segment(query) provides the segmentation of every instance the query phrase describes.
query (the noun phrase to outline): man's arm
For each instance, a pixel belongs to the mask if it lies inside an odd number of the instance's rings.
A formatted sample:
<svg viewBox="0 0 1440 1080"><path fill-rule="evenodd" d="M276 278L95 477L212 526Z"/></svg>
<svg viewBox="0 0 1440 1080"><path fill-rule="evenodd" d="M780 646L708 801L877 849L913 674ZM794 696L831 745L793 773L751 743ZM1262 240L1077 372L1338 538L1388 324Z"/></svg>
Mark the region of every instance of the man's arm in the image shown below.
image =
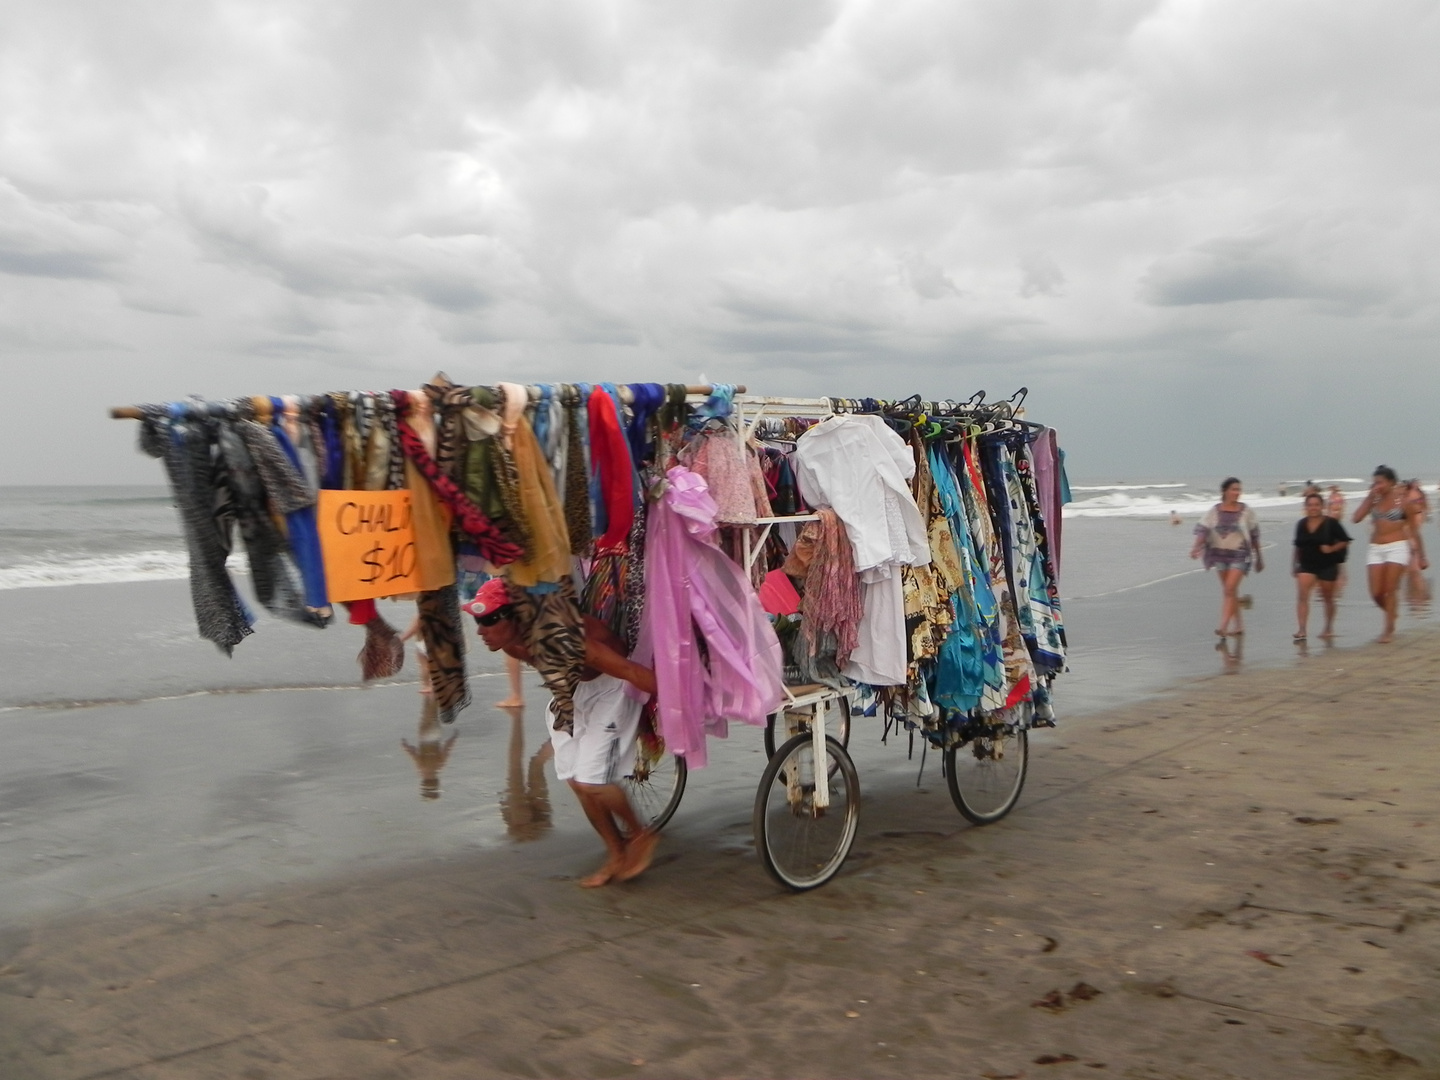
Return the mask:
<svg viewBox="0 0 1440 1080"><path fill-rule="evenodd" d="M623 641L614 634L607 625L591 616L586 616L584 622L584 633L586 649L585 666L628 682L649 695L657 693L654 671L628 659Z"/></svg>
<svg viewBox="0 0 1440 1080"><path fill-rule="evenodd" d="M628 682L649 695L656 694L656 682L653 670L637 664L603 642L587 634L585 653L585 662L588 667Z"/></svg>

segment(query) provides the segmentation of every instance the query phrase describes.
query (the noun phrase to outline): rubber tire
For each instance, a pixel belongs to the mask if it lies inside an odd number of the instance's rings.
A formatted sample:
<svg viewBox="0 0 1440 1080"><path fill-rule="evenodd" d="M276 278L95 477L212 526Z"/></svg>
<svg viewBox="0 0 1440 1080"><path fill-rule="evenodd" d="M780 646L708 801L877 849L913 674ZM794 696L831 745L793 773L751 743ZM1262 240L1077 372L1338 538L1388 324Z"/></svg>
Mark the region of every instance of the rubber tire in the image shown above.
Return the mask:
<svg viewBox="0 0 1440 1080"><path fill-rule="evenodd" d="M657 832L665 826L677 810L685 791L688 778L688 769L684 757L676 755L669 755L675 769L675 782L669 798L659 812L649 821L644 822L646 827ZM640 783L630 777L622 777L620 784L629 799ZM632 797L631 804L639 812L639 808Z"/></svg>
<svg viewBox="0 0 1440 1080"><path fill-rule="evenodd" d="M767 760L774 757L775 751L775 729L779 719L780 713L773 713L768 715L764 733L764 746ZM842 695L836 700L843 702L843 706L846 710L843 736L838 740L843 748L848 749L848 743L853 725L854 713L848 695ZM827 724L827 738L832 737L829 728L833 725Z"/></svg>
<svg viewBox="0 0 1440 1080"><path fill-rule="evenodd" d="M801 733L789 740L770 758L758 788L752 818L752 826L756 848L767 871L776 882L795 892L809 891L826 883L839 871L848 857L858 831L860 796L857 770L845 749L836 739L826 736L828 756L836 765L835 771L843 776L848 796L843 838L835 854L818 875L812 878L796 878L778 867L769 849L766 811L772 787L785 784L779 779L782 768L795 750L814 741L809 733Z"/></svg>
<svg viewBox="0 0 1440 1080"><path fill-rule="evenodd" d="M971 753L969 742L950 747L945 750L944 762L948 785L952 799L961 814L976 825L991 824L1004 818L1013 808L1021 795L1028 772L1028 732L1022 729L1013 741L1020 756L1020 768L1014 788L1001 806L984 812L977 810L968 804L961 789L955 766L957 753Z"/></svg>

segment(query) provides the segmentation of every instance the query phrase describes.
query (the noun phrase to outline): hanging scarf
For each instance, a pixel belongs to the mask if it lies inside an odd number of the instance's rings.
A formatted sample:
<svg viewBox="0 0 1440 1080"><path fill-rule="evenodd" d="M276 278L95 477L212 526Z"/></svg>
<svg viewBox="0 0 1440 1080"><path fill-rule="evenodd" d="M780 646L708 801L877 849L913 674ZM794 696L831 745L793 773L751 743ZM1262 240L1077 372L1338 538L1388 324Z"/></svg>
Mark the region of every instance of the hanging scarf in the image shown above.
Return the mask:
<svg viewBox="0 0 1440 1080"><path fill-rule="evenodd" d="M283 515L313 504L314 499L299 471L285 454L269 429L254 421L242 420L233 422L232 428L241 438L263 485L272 512Z"/></svg>
<svg viewBox="0 0 1440 1080"><path fill-rule="evenodd" d="M336 424L341 447L340 481L337 487L347 490L358 490L363 483L364 467L363 445L355 428L352 404L348 392L334 392L329 395L336 414Z"/></svg>
<svg viewBox="0 0 1440 1080"><path fill-rule="evenodd" d="M652 451L652 442L650 438L651 420L666 401L666 387L656 383L632 383L628 387L631 393L631 417L626 434L634 466L637 470L647 461Z"/></svg>
<svg viewBox="0 0 1440 1080"><path fill-rule="evenodd" d="M520 485L521 502L531 536L530 550L526 558L515 561L507 570L508 581L523 587L551 584L570 577L573 571L573 559L562 505L554 486L551 471L527 420L522 414L515 419L510 435L511 453Z"/></svg>
<svg viewBox="0 0 1440 1080"><path fill-rule="evenodd" d="M597 388L591 393L588 404L593 474L599 483L600 496L605 512L605 533L597 540L597 551L621 547L633 524L634 512L634 474L629 449L621 429L613 401L603 388Z"/></svg>
<svg viewBox="0 0 1440 1080"><path fill-rule="evenodd" d="M464 442L462 426L462 412L472 402L468 388L457 386L442 373L437 373L435 379L423 387L432 402L437 435L436 462L442 473L453 481L459 481L464 471L460 452Z"/></svg>
<svg viewBox="0 0 1440 1080"><path fill-rule="evenodd" d="M235 645L252 632L254 619L241 600L224 566L230 550L230 534L214 510L217 504L217 481L223 481L223 471L213 459L207 421L185 419L185 405L171 405L168 409L158 406L143 406L144 418L140 431L140 450L163 461L179 513L189 558L191 597L200 636L213 642L229 656Z"/></svg>
<svg viewBox="0 0 1440 1080"><path fill-rule="evenodd" d="M567 447L563 482L565 522L573 555L580 556L589 552L593 537L587 479L586 442L581 431L584 403L578 388L572 384L563 384L560 399L564 408Z"/></svg>
<svg viewBox="0 0 1440 1080"><path fill-rule="evenodd" d="M645 603L645 539L648 516L643 506L637 513L629 536L621 570L620 580L623 614L623 627L617 634L625 643L628 651L633 651L638 641Z"/></svg>
<svg viewBox="0 0 1440 1080"><path fill-rule="evenodd" d="M704 402L694 408L691 421L702 425L709 420L728 418L733 410L733 401L736 390L734 385L717 383L712 385L710 394Z"/></svg>
<svg viewBox="0 0 1440 1080"><path fill-rule="evenodd" d="M404 644L395 629L376 613L365 622L365 641L357 658L361 668L363 681L395 677L403 668L405 649ZM374 612L373 601L370 610Z"/></svg>
<svg viewBox="0 0 1440 1080"><path fill-rule="evenodd" d="M265 488L240 435L235 429L238 420L217 425L217 444L227 472L235 517L246 547L253 589L258 600L272 614L281 618L323 627L328 621L306 607L300 578L288 544L276 527L266 502Z"/></svg>
<svg viewBox="0 0 1440 1080"><path fill-rule="evenodd" d="M528 395L524 387L517 384L500 384L498 402L501 409L499 435L493 439L493 474L505 506L505 519L513 523L512 530L517 537L524 537L515 541L524 549L524 557L529 558L534 553L534 538L531 524L525 510L521 493L520 475L511 449L511 440L507 435L507 423L512 431L528 400Z"/></svg>
<svg viewBox="0 0 1440 1080"><path fill-rule="evenodd" d="M271 404L277 422L267 428L301 478L307 502L285 513L289 543L304 585L306 605L327 619L334 613L328 600L315 508L317 475L313 480L306 473L315 471L315 462L308 449L293 442L284 425L287 411L282 400L271 398Z"/></svg>
<svg viewBox="0 0 1440 1080"><path fill-rule="evenodd" d="M385 424L382 419L386 395L365 394L363 398L367 403L366 410L370 417L366 448L364 483L366 490L388 490L390 481L390 471L393 443L392 425Z"/></svg>
<svg viewBox="0 0 1440 1080"><path fill-rule="evenodd" d="M393 400L390 395L381 393L375 396L375 424L384 430L387 455L384 490L399 490L406 487L405 458L400 441L396 411Z"/></svg>
<svg viewBox="0 0 1440 1080"><path fill-rule="evenodd" d="M844 667L858 643L858 628L864 612L862 592L854 564L853 552L843 523L831 508L818 510L818 519L805 525L784 568L786 572L803 577L802 636L807 653L814 657L821 652L823 643L833 640L837 666Z"/></svg>
<svg viewBox="0 0 1440 1080"><path fill-rule="evenodd" d="M452 723L458 712L471 703L464 661L459 601L456 591L452 586L435 590L422 592L417 600L422 635L426 648L433 694L442 723Z"/></svg>
<svg viewBox="0 0 1440 1080"><path fill-rule="evenodd" d="M553 696L554 730L570 732L574 729L574 692L579 683L585 659L584 617L577 602L572 582L567 578L551 591L540 593L509 586L509 593L534 667Z"/></svg>
<svg viewBox="0 0 1440 1080"><path fill-rule="evenodd" d="M492 521L468 500L449 478L443 475L420 439L406 423L397 426L404 455L413 462L441 499L455 513L455 520L475 544L480 554L496 566L506 565L521 557L524 553L517 545L506 539ZM402 418L410 407L408 396L404 391L395 390L390 393Z"/></svg>

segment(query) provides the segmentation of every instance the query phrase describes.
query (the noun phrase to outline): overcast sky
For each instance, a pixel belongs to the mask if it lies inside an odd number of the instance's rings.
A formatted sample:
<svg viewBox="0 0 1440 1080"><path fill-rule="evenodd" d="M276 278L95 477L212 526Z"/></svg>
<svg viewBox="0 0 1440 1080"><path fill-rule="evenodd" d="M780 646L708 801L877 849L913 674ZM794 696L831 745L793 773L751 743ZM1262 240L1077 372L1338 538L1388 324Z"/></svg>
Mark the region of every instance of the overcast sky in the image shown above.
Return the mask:
<svg viewBox="0 0 1440 1080"><path fill-rule="evenodd" d="M0 7L0 353L8 415L0 430L0 483L159 482L159 465L133 451L134 425L105 419L107 405L172 398L418 385L438 368L462 382L722 379L770 393L965 396L1030 386L1031 416L1059 427L1076 472L1090 478L1222 473L1359 475L1383 459L1407 473L1440 470L1440 213L1440 4L1415 0L1176 0L882 0L878 2L613 0L88 3L10 0Z"/></svg>

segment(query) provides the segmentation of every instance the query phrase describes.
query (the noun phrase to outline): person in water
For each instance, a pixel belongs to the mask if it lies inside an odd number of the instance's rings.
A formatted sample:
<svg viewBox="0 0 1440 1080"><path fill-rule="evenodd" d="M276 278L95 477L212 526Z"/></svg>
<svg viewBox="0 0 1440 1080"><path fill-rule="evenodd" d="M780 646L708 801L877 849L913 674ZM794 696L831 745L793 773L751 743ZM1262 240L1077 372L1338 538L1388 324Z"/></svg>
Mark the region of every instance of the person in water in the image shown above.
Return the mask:
<svg viewBox="0 0 1440 1080"><path fill-rule="evenodd" d="M1209 510L1195 528L1195 541L1190 554L1191 559L1204 558L1204 568L1217 570L1222 592L1220 625L1216 630L1217 637L1240 636L1244 633L1238 589L1245 576L1253 569L1258 573L1264 569L1258 522L1253 512L1240 499L1242 487L1239 478L1229 477L1221 483L1221 501Z"/></svg>
<svg viewBox="0 0 1440 1080"><path fill-rule="evenodd" d="M584 665L574 698L574 731L551 730L556 775L573 789L588 820L606 845L607 860L600 870L579 881L583 887L591 888L636 877L649 867L658 837L639 820L620 782L626 768L634 761L636 740L643 703L625 692L627 682L651 697L657 692L654 671L629 660L624 643L598 619L584 617ZM476 618L478 634L492 652L499 651L529 664L533 662L518 610L503 579L491 578L463 608Z"/></svg>
<svg viewBox="0 0 1440 1080"><path fill-rule="evenodd" d="M1357 524L1368 516L1372 517L1372 533L1366 560L1370 591L1373 602L1384 611L1384 628L1378 640L1384 644L1392 641L1395 633L1400 582L1413 557L1419 570L1428 569L1420 527L1420 507L1412 500L1406 500L1407 489L1398 483L1395 470L1381 464L1374 472L1371 489L1354 512L1352 519Z"/></svg>
<svg viewBox="0 0 1440 1080"><path fill-rule="evenodd" d="M1297 582L1297 631L1293 638L1297 643L1306 642L1311 595L1318 589L1324 606L1324 628L1320 636L1322 640L1332 640L1336 607L1336 588L1341 566L1351 538L1339 522L1326 514L1322 496L1316 492L1304 497L1305 515L1297 524L1293 543L1292 570Z"/></svg>

